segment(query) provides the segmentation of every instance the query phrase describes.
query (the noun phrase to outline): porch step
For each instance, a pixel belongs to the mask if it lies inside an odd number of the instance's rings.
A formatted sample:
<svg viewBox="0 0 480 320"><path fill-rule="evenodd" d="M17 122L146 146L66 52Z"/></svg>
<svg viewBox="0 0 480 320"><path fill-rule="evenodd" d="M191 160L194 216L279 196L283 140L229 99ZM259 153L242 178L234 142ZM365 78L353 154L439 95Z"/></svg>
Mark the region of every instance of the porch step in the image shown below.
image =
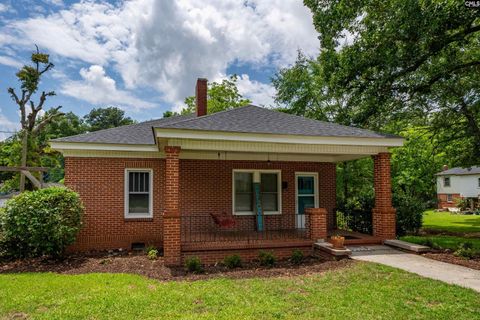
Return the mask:
<svg viewBox="0 0 480 320"><path fill-rule="evenodd" d="M386 240L385 239L384 244L389 246L403 249L409 251L417 253L421 253L430 251L430 247L422 245L415 244L400 240L393 239L391 240Z"/></svg>
<svg viewBox="0 0 480 320"><path fill-rule="evenodd" d="M329 254L330 255L336 258L345 258L350 256L351 254L351 250L347 249L348 248L340 249L333 248L332 244L328 242L317 242L314 244L314 248Z"/></svg>

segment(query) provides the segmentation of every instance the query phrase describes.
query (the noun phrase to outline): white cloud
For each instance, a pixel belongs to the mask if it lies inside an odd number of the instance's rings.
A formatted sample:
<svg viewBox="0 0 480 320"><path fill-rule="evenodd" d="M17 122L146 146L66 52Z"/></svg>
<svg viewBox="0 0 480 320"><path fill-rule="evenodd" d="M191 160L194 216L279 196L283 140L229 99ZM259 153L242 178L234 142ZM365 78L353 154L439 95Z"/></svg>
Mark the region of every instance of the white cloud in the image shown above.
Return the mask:
<svg viewBox="0 0 480 320"><path fill-rule="evenodd" d="M121 75L124 84L129 89L147 86L157 90L165 101L176 105L186 96L192 95L196 77L206 77L213 80L225 75L228 66L234 62L245 63L253 67L268 64L278 67L294 62L299 48L309 55L313 55L318 49L317 35L312 25L311 12L298 0L251 0L247 1L229 0L179 0L175 1L153 0L132 0L114 5L92 1L82 1L56 13L10 22L0 33L8 36L0 37L0 43L31 47L32 42L52 53L91 64L112 68ZM270 91L266 86L256 91Z"/></svg>
<svg viewBox="0 0 480 320"><path fill-rule="evenodd" d="M9 13L16 12L14 8L9 5L4 3L0 3L0 13L11 12Z"/></svg>
<svg viewBox="0 0 480 320"><path fill-rule="evenodd" d="M15 59L7 56L1 56L0 54L0 64L1 64L17 68L21 68L23 66L22 63Z"/></svg>
<svg viewBox="0 0 480 320"><path fill-rule="evenodd" d="M118 89L115 80L106 75L104 68L98 65L92 65L87 69L83 68L80 70L80 74L83 80L79 81L68 81L64 83L60 91L62 93L66 95L87 101L95 105L113 105L121 107L125 109L129 108L137 111L140 109L151 108L156 106L155 104L136 98L134 95L127 91Z"/></svg>
<svg viewBox="0 0 480 320"><path fill-rule="evenodd" d="M250 80L249 76L246 74L242 74L238 79L237 86L240 93L245 97L249 98L253 103L253 104L268 107L274 106L274 98L276 91L272 85L264 83L259 82L254 80Z"/></svg>

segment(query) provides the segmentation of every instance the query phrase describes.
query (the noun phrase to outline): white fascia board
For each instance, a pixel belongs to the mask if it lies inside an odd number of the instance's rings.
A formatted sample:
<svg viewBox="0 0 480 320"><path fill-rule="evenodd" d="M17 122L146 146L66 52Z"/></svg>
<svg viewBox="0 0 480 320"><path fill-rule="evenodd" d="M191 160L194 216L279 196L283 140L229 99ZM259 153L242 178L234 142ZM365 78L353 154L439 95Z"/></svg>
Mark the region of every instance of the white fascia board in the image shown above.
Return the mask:
<svg viewBox="0 0 480 320"><path fill-rule="evenodd" d="M174 138L189 139L212 140L222 140L235 141L256 142L279 143L304 144L352 145L371 146L394 147L403 146L404 138L370 138L348 137L305 136L301 135L284 135L261 133L263 134L225 132L198 130L172 129L155 128L156 138Z"/></svg>
<svg viewBox="0 0 480 320"><path fill-rule="evenodd" d="M60 142L50 141L50 145L53 149L61 151L62 150L91 150L114 151L127 151L150 152L158 152L158 147L155 145L141 145L119 144L114 144L92 143L64 142Z"/></svg>

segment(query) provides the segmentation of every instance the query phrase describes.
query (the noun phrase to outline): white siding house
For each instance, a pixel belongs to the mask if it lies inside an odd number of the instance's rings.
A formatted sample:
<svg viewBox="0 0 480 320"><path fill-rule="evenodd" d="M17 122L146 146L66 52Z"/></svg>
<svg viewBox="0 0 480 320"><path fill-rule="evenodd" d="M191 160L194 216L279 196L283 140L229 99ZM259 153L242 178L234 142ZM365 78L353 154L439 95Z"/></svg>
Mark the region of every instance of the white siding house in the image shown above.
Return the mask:
<svg viewBox="0 0 480 320"><path fill-rule="evenodd" d="M438 203L440 208L450 207L455 206L454 199L459 198L480 198L480 167L476 166L468 168L456 168L448 169L436 174L437 192Z"/></svg>

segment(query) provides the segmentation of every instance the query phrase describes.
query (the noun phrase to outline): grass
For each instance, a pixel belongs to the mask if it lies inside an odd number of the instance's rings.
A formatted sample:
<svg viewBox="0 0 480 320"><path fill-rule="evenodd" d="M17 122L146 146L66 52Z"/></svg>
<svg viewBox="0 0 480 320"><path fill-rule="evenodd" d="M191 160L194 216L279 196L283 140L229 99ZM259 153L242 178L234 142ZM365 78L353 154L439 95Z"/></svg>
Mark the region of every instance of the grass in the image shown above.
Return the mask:
<svg viewBox="0 0 480 320"><path fill-rule="evenodd" d="M157 318L166 319L323 319L451 319L452 315L457 319L480 319L480 294L473 291L422 277L393 268L369 263L357 263L350 267L319 274L299 277L235 280L222 278L192 282L160 282L128 274L103 274L61 275L48 273L0 275L0 318L11 318L18 315L35 319L153 319Z"/></svg>
<svg viewBox="0 0 480 320"><path fill-rule="evenodd" d="M463 233L467 233L480 232L480 215L467 215L453 214L449 212L434 212L433 210L429 210L424 212L423 219L423 229L428 231L429 230L444 231L448 232Z"/></svg>
<svg viewBox="0 0 480 320"><path fill-rule="evenodd" d="M461 243L467 242L471 242L476 249L480 250L480 238L471 238L451 236L439 235L430 235L428 236L405 236L401 237L402 240L413 243L424 245L430 245L427 241L431 241L434 245L435 248L456 250Z"/></svg>

